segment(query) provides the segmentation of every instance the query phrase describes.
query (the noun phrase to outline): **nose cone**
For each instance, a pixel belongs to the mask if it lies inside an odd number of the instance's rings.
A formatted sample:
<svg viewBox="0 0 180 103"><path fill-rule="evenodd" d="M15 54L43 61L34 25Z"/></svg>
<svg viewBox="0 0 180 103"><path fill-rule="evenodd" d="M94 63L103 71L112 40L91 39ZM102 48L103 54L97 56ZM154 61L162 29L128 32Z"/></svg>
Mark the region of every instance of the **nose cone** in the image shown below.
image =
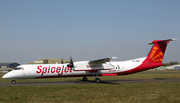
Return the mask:
<svg viewBox="0 0 180 103"><path fill-rule="evenodd" d="M4 77L1 78L6 79L10 79L14 77L9 73L6 74L2 76Z"/></svg>

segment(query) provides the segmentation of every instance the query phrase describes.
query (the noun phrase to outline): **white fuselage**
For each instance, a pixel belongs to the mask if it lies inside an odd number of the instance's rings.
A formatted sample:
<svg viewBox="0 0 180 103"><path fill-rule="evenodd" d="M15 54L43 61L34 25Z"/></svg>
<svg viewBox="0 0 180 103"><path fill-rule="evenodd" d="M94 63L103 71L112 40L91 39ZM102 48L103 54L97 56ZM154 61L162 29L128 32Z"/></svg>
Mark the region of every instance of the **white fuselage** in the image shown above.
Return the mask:
<svg viewBox="0 0 180 103"><path fill-rule="evenodd" d="M73 68L71 68L67 67L67 64L36 64L32 65L32 64L21 65L17 67L18 69L13 70L3 76L3 78L12 79L23 79L38 78L42 78L61 77L70 77L89 76L94 76L92 75L97 74L100 76L108 76L108 74L117 74L117 73L121 74L125 74L126 72L127 71L132 70L137 67L140 66L145 59L145 56L144 58L140 58L126 61L119 61L111 62L107 62L102 65L97 64L90 65L87 61L77 62L76 62L73 64L77 66ZM81 65L78 65L79 64Z"/></svg>

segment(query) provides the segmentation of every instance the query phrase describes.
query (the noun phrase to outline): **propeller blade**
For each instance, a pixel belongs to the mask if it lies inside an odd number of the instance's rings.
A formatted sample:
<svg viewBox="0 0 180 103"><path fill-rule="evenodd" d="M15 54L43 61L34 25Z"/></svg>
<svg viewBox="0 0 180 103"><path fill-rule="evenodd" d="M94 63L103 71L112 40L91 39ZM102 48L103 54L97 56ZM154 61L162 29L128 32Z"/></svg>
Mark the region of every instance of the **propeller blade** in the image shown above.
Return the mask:
<svg viewBox="0 0 180 103"><path fill-rule="evenodd" d="M73 61L71 55L70 58L70 62L72 65Z"/></svg>
<svg viewBox="0 0 180 103"><path fill-rule="evenodd" d="M70 58L70 63L66 66L69 67L73 68L74 66L73 61L71 55Z"/></svg>
<svg viewBox="0 0 180 103"><path fill-rule="evenodd" d="M62 57L61 64L65 63L63 61L63 59Z"/></svg>

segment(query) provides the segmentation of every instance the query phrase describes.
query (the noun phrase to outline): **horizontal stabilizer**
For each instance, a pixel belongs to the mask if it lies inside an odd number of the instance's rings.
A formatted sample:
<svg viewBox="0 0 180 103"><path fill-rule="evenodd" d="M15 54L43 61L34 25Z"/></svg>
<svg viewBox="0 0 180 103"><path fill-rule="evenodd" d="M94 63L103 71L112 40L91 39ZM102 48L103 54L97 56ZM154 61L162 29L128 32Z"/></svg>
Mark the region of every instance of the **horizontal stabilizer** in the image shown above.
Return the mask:
<svg viewBox="0 0 180 103"><path fill-rule="evenodd" d="M166 40L157 40L151 41L153 42L148 44L150 45L158 43L169 43L169 41L174 41L178 39L168 39Z"/></svg>

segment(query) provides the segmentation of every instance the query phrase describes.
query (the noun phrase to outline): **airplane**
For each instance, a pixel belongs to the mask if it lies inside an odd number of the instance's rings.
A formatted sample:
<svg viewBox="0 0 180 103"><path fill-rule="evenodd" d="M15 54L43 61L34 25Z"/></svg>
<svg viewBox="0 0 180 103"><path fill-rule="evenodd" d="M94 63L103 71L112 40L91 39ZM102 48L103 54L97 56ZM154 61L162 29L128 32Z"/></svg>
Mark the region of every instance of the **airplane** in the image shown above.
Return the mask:
<svg viewBox="0 0 180 103"><path fill-rule="evenodd" d="M70 55L70 63L58 64L27 64L18 66L13 70L5 74L2 78L7 79L11 79L13 84L17 83L16 82L15 79L29 79L42 78L71 77L83 77L83 81L88 81L87 76L94 76L95 78L96 83L100 83L102 81L97 77L100 76L114 76L131 74L143 71L157 67L161 66L163 65L162 61L165 53L166 47L169 42L169 41L173 41L177 39L168 39L166 40L155 40L148 44L150 45L154 44L153 45L150 51L146 57L123 61L110 61L118 57L113 57L95 60L87 61L83 61L73 62L73 61Z"/></svg>

